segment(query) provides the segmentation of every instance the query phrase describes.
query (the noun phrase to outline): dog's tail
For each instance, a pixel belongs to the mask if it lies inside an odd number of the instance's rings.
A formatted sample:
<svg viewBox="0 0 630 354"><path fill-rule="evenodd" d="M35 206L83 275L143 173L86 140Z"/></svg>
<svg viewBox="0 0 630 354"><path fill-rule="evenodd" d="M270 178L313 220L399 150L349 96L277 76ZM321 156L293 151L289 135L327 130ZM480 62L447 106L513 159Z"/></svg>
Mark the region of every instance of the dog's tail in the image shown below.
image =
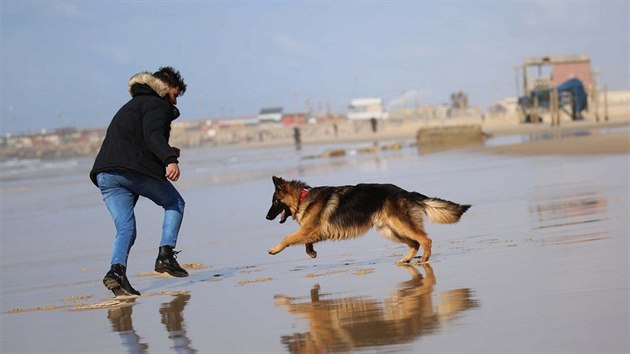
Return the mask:
<svg viewBox="0 0 630 354"><path fill-rule="evenodd" d="M472 206L470 205L463 205L437 198L426 198L420 202L425 213L432 222L442 224L450 224L458 222L463 214Z"/></svg>

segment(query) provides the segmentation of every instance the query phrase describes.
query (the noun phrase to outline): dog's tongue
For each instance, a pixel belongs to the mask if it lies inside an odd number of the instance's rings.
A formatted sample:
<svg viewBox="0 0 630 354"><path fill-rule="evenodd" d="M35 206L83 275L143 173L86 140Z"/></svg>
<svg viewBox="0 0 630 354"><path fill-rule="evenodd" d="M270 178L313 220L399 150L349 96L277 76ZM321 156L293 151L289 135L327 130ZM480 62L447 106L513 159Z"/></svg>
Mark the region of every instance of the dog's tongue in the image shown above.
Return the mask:
<svg viewBox="0 0 630 354"><path fill-rule="evenodd" d="M280 218L279 223L281 223L281 224L285 222L288 216L286 210L282 210L281 215L280 213Z"/></svg>

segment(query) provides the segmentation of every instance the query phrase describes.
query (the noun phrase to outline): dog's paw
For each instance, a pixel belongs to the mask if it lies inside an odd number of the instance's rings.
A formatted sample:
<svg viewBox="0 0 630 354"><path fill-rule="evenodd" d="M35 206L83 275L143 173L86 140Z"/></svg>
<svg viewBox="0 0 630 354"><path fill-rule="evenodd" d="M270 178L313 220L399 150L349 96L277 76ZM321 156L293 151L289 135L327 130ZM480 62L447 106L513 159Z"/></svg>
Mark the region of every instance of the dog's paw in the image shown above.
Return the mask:
<svg viewBox="0 0 630 354"><path fill-rule="evenodd" d="M307 252L308 255L312 258L316 258L317 256L317 252L313 250L314 251Z"/></svg>
<svg viewBox="0 0 630 354"><path fill-rule="evenodd" d="M271 255L275 255L281 251L283 250L281 249L276 246L277 247L272 247L268 249L268 253Z"/></svg>

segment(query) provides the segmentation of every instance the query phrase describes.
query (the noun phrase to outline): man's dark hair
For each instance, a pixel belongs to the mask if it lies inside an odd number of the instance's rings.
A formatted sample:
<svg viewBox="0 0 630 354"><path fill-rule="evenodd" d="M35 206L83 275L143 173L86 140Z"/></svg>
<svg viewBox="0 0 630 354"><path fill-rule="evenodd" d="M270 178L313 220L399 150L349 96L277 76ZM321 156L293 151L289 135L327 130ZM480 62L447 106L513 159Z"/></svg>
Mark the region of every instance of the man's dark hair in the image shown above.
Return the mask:
<svg viewBox="0 0 630 354"><path fill-rule="evenodd" d="M159 70L154 73L153 72L153 76L161 80L171 87L179 87L180 91L178 96L183 96L186 90L187 86L184 81L184 80L181 76L180 72L176 70L169 66L165 67L160 67Z"/></svg>

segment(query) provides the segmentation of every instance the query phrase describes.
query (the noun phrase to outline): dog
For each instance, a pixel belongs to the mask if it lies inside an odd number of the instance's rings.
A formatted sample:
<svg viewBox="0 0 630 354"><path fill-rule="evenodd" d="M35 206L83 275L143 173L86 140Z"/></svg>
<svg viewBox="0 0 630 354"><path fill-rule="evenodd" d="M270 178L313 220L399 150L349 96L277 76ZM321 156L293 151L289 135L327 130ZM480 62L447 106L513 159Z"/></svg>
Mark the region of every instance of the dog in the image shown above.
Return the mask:
<svg viewBox="0 0 630 354"><path fill-rule="evenodd" d="M266 216L267 220L273 220L280 215L279 223L284 223L290 215L300 226L300 230L290 234L274 247L268 249L268 253L274 255L293 245L304 244L308 255L314 259L318 254L313 247L314 243L326 240L343 240L361 236L374 227L384 236L392 241L404 243L409 247L408 253L396 263L401 264L409 263L416 255L421 245L424 251L419 263L426 263L431 255L432 241L425 232L423 226L423 214L427 215L432 222L446 224L456 223L472 205L463 205L437 198L432 198L416 192L410 192L392 184L360 184L352 186L324 186L312 188L305 183L297 180L288 181L274 175L272 179L275 186L271 206Z"/></svg>

